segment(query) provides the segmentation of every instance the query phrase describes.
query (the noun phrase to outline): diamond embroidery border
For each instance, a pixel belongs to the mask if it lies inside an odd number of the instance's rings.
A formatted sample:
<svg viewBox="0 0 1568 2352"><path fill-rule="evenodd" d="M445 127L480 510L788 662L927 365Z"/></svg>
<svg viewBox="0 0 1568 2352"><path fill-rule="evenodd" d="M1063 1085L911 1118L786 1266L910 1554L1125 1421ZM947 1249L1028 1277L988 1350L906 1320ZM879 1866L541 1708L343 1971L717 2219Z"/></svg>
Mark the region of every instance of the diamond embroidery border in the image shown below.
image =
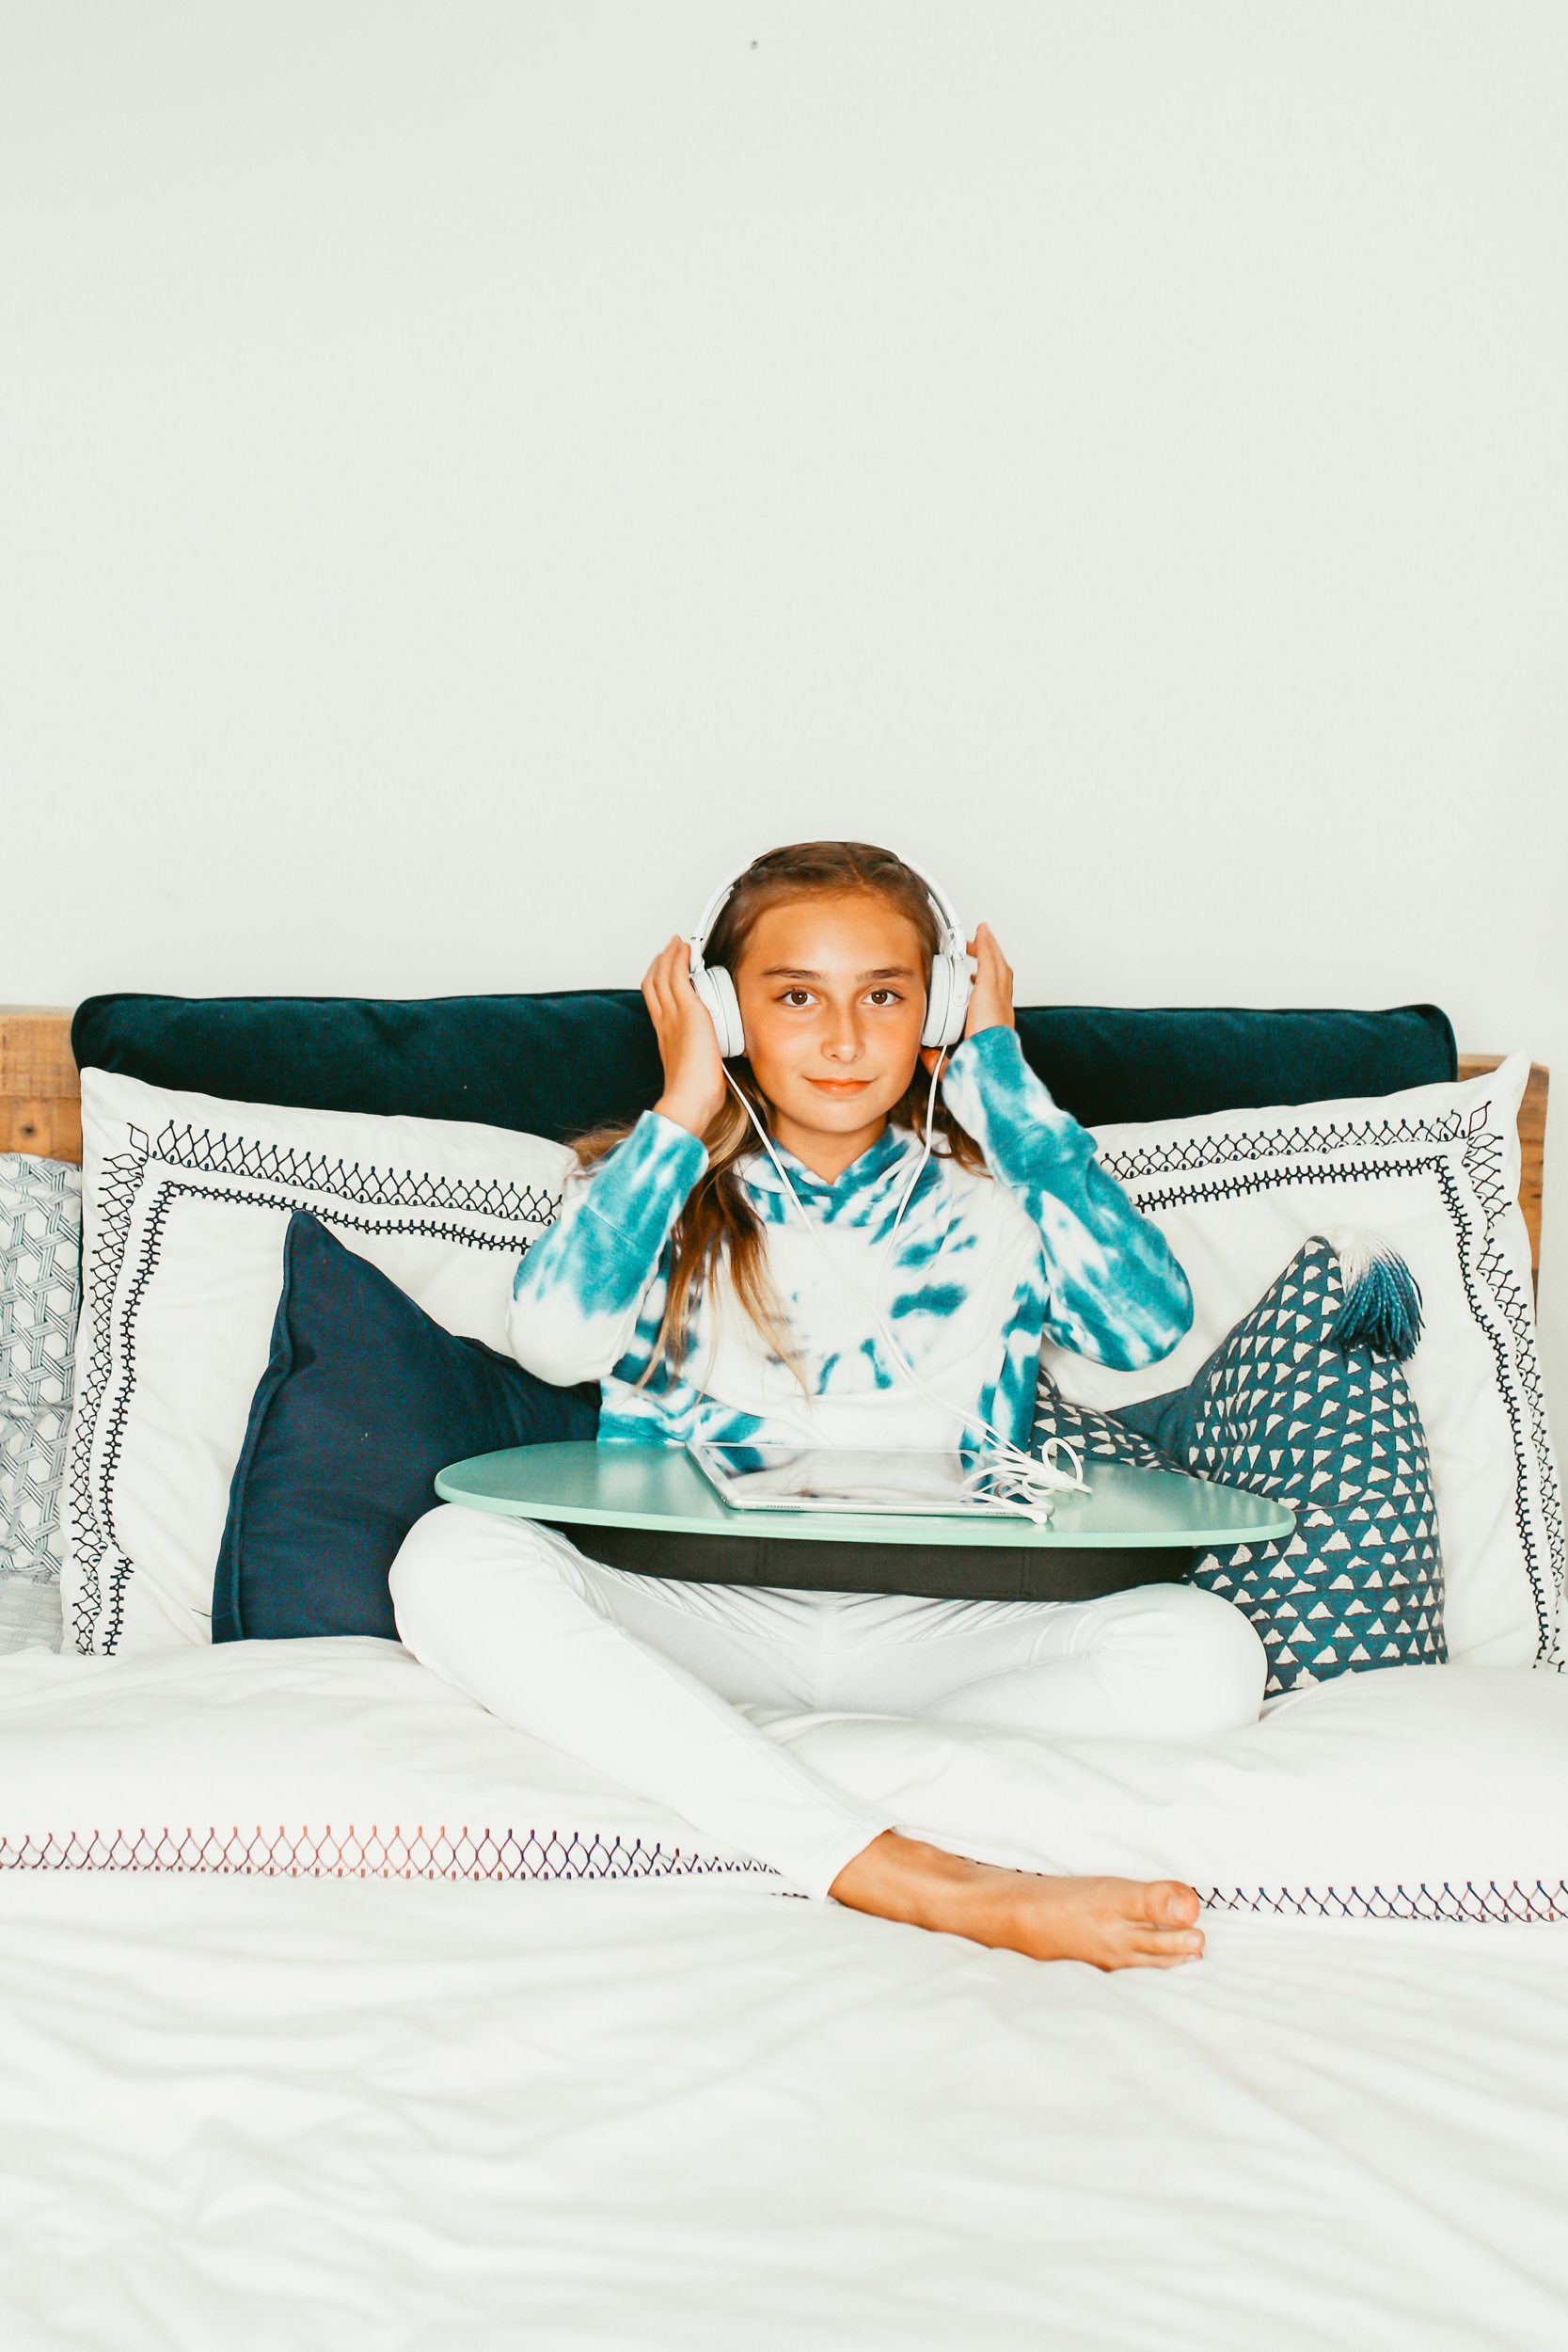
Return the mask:
<svg viewBox="0 0 1568 2352"><path fill-rule="evenodd" d="M273 1877L350 1877L549 1881L715 1876L779 1878L772 1867L750 1857L726 1857L589 1831L460 1829L369 1831L252 1830L114 1828L0 1838L0 1869L139 1871Z"/></svg>
<svg viewBox="0 0 1568 2352"><path fill-rule="evenodd" d="M1198 1888L1204 1909L1338 1919L1392 1919L1450 1924L1551 1923L1568 1921L1568 1882L1465 1882L1458 1884L1374 1886L1369 1891L1354 1887L1342 1894L1332 1888Z"/></svg>
<svg viewBox="0 0 1568 2352"><path fill-rule="evenodd" d="M594 1831L481 1828L346 1831L193 1828L118 1828L0 1837L0 1870L74 1870L258 1877L368 1878L542 1883L705 1877L775 1882L761 1891L786 1894L777 1869L751 1856L723 1857ZM1568 1883L1489 1882L1361 1887L1199 1887L1205 1910L1337 1919L1390 1919L1449 1924L1548 1923L1568 1920Z"/></svg>

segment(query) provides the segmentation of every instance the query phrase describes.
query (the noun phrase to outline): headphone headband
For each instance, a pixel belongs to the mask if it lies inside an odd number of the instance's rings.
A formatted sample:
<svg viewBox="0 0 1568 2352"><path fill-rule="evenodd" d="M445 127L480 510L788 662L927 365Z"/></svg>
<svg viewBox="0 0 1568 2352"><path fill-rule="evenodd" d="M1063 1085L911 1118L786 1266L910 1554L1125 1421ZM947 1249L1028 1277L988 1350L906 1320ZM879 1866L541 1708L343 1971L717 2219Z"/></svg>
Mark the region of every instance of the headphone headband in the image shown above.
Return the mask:
<svg viewBox="0 0 1568 2352"><path fill-rule="evenodd" d="M932 878L907 859L900 860L923 885L945 936L939 940L937 953L964 954L966 946L960 920L949 897ZM696 958L702 958L714 925L738 882L751 870L751 863L732 872L712 895L705 906L689 942Z"/></svg>
<svg viewBox="0 0 1568 2352"><path fill-rule="evenodd" d="M750 868L750 862L747 866L734 871L709 898L689 941L695 960L702 957L715 922L737 882Z"/></svg>

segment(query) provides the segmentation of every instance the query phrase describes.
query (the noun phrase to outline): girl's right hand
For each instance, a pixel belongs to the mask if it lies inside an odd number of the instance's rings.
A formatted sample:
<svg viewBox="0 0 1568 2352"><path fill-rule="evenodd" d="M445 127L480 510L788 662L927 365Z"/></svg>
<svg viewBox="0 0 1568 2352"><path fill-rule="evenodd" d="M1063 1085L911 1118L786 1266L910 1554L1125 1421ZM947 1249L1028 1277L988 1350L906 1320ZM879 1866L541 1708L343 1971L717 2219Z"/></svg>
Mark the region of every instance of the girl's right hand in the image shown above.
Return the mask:
<svg viewBox="0 0 1568 2352"><path fill-rule="evenodd" d="M654 1024L664 1072L664 1090L655 1109L701 1138L725 1103L726 1082L713 1021L691 985L689 943L678 935L655 958L641 984L641 993Z"/></svg>

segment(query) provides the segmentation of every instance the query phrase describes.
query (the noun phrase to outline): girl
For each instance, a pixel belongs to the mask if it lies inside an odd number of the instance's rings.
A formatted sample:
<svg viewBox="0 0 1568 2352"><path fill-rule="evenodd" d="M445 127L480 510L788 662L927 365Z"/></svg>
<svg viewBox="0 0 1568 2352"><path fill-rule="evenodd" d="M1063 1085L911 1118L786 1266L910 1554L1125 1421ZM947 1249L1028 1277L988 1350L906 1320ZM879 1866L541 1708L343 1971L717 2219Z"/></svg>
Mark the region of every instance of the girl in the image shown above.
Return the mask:
<svg viewBox="0 0 1568 2352"><path fill-rule="evenodd" d="M739 878L714 925L707 957L734 980L747 1053L730 1078L679 937L656 957L642 985L665 1071L663 1095L634 1125L584 1138L558 1224L533 1245L516 1275L509 1337L517 1359L549 1382L601 1381L601 1440L773 1438L834 1446L955 1446L970 1415L1027 1449L1041 1336L1123 1368L1158 1360L1191 1325L1190 1290L1162 1237L1097 1164L1091 1140L1024 1065L1014 1029L1011 973L984 924L969 946L976 967L961 1041L949 1056L919 1044L941 926L925 883L894 854L859 843L809 843L763 855ZM1028 1729L1049 1738L1196 1739L1257 1718L1266 1677L1262 1645L1241 1612L1191 1585L1157 1585L1071 1605L738 1588L642 1577L592 1561L552 1530L447 1504L414 1526L390 1574L399 1634L420 1660L503 1718L657 1799L819 1898L1043 1958L1072 1957L1102 1967L1179 1965L1202 1951L1196 1892L1176 1882L1052 1878L983 1865L901 1834L737 1711L745 1704L892 1713ZM892 1359L869 1304L892 1235L886 1313L919 1387ZM915 1131L944 1057L930 1157ZM765 1126L800 1201L758 1143L740 1096Z"/></svg>

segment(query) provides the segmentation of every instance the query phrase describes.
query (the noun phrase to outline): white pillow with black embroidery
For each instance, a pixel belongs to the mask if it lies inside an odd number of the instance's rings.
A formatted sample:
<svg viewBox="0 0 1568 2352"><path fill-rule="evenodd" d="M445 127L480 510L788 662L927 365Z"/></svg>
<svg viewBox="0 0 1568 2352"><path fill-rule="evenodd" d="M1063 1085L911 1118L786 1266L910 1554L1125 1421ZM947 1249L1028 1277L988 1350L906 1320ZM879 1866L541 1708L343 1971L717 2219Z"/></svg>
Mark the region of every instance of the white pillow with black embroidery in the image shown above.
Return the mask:
<svg viewBox="0 0 1568 2352"><path fill-rule="evenodd" d="M503 1349L512 1280L521 1255L557 1214L570 1150L541 1137L475 1124L249 1104L163 1089L91 1069L82 1073L84 1290L65 1498L66 1562L62 1583L66 1644L83 1651L122 1654L209 1641L214 1567L251 1399L265 1365L281 1283L284 1233L293 1210L309 1208L340 1240L376 1265L447 1329Z"/></svg>
<svg viewBox="0 0 1568 2352"><path fill-rule="evenodd" d="M37 1646L57 1649L60 1642L59 1574L64 1547L59 1516L79 1299L81 1183L77 1168L31 1155L0 1153L0 1653Z"/></svg>
<svg viewBox="0 0 1568 2352"><path fill-rule="evenodd" d="M1426 1431L1441 1536L1449 1658L1478 1663L1558 1662L1564 1564L1562 1497L1548 1430L1533 1308L1528 1233L1517 1203L1521 1167L1516 1118L1530 1062L1520 1054L1481 1077L1380 1097L1107 1126L1096 1132L1100 1162L1159 1225L1189 1275L1196 1305L1194 1329L1167 1359L1134 1373L1117 1373L1048 1344L1041 1363L1069 1401L1109 1411L1183 1386L1308 1235L1341 1226L1373 1232L1407 1263L1422 1292L1422 1338L1403 1369Z"/></svg>

